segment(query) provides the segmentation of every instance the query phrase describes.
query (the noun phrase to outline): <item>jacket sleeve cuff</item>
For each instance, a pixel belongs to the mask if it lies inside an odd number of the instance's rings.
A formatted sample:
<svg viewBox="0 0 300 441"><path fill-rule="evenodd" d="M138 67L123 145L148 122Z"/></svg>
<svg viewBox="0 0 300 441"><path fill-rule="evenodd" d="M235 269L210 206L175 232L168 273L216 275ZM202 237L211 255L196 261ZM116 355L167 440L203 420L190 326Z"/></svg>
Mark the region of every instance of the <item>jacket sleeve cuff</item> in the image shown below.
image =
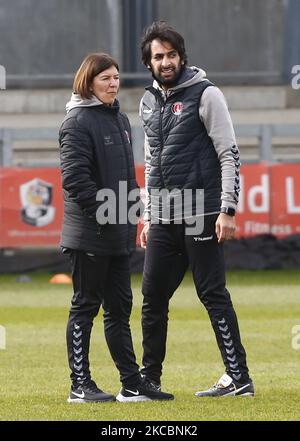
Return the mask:
<svg viewBox="0 0 300 441"><path fill-rule="evenodd" d="M222 200L221 207L222 208L232 208L236 210L237 210L237 204L233 202L223 201Z"/></svg>

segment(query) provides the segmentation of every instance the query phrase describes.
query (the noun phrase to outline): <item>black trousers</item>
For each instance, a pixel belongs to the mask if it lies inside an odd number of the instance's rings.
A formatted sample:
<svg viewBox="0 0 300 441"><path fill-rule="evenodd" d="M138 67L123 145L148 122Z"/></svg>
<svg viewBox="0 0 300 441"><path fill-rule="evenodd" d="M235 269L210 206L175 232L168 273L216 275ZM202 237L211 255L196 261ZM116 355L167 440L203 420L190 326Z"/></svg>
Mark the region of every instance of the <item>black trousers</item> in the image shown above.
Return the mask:
<svg viewBox="0 0 300 441"><path fill-rule="evenodd" d="M165 357L166 348L169 300L180 284L189 265L191 268L198 297L207 310L215 333L217 342L227 373L239 382L246 382L249 378L245 351L242 345L236 316L229 293L225 286L225 268L223 252L223 246L217 242L215 231L215 223L217 216L204 216L204 231L198 236L186 235L185 225L165 224L152 224L149 231L145 258L142 289L143 295L142 319L143 339L143 365L142 374L159 383L162 372L162 364Z"/></svg>
<svg viewBox="0 0 300 441"><path fill-rule="evenodd" d="M105 337L112 357L120 373L120 381L127 387L139 384L140 375L134 352L129 322L132 306L132 294L130 282L129 256L98 256L90 255L82 251L70 250L74 294L72 299L67 328L67 345L69 365L71 370L71 380L74 385L83 384L89 381L91 377L89 366L89 359L90 337L94 319L97 315L101 304L104 311L104 325Z"/></svg>

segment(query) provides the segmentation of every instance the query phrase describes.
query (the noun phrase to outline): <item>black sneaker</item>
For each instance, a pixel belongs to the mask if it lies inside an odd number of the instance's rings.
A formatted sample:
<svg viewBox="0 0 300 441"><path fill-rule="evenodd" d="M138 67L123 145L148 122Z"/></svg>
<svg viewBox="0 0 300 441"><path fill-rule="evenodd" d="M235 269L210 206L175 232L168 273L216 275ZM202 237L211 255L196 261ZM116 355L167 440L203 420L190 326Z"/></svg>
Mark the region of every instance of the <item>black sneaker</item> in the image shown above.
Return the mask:
<svg viewBox="0 0 300 441"><path fill-rule="evenodd" d="M116 400L115 396L106 393L99 389L94 381L91 380L88 384L84 385L72 386L69 398L68 397L67 402L72 403L79 403L100 402L111 402Z"/></svg>
<svg viewBox="0 0 300 441"><path fill-rule="evenodd" d="M147 381L152 383L153 387L154 387L158 390L156 391L161 391L161 386L160 382L157 382L147 377L145 376L147 375L141 374L142 381Z"/></svg>
<svg viewBox="0 0 300 441"><path fill-rule="evenodd" d="M160 385L154 384L149 380L144 378L138 386L134 388L128 388L122 387L122 388L116 398L119 402L139 402L143 401L164 400L174 400L174 395L160 391Z"/></svg>
<svg viewBox="0 0 300 441"><path fill-rule="evenodd" d="M224 374L215 385L211 388L205 391L200 391L195 393L196 396L201 397L212 397L233 396L254 396L254 386L252 380L249 379L247 383L241 384L235 381L228 375Z"/></svg>
<svg viewBox="0 0 300 441"><path fill-rule="evenodd" d="M161 384L156 382L152 380L150 380L148 379L147 381L151 382L152 386L158 391L160 392L161 390Z"/></svg>

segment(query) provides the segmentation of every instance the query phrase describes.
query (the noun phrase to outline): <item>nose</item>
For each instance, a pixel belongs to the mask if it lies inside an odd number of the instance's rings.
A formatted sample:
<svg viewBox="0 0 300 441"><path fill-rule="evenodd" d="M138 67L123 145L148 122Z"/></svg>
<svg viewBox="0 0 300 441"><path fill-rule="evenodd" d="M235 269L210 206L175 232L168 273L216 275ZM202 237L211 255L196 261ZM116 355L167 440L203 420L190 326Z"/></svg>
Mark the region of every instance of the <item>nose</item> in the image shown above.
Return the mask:
<svg viewBox="0 0 300 441"><path fill-rule="evenodd" d="M110 81L109 85L111 86L109 87L117 87L118 83L118 80L114 78L113 77Z"/></svg>
<svg viewBox="0 0 300 441"><path fill-rule="evenodd" d="M164 56L162 60L162 66L166 67L167 66L170 64L170 60L168 56Z"/></svg>

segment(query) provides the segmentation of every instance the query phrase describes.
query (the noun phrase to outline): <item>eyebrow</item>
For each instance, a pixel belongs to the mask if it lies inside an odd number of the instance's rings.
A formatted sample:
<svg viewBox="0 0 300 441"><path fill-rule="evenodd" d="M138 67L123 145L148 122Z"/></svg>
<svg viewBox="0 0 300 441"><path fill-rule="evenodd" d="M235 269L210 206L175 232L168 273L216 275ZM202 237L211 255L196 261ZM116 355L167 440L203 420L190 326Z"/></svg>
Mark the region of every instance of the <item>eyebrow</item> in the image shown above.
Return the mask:
<svg viewBox="0 0 300 441"><path fill-rule="evenodd" d="M104 78L115 77L119 77L119 73L110 75L106 74L100 75L100 78Z"/></svg>
<svg viewBox="0 0 300 441"><path fill-rule="evenodd" d="M177 54L179 52L175 49L171 50L165 53L166 52L160 52L162 53L158 52L153 54L152 57L158 56L162 56L166 54L167 55Z"/></svg>

